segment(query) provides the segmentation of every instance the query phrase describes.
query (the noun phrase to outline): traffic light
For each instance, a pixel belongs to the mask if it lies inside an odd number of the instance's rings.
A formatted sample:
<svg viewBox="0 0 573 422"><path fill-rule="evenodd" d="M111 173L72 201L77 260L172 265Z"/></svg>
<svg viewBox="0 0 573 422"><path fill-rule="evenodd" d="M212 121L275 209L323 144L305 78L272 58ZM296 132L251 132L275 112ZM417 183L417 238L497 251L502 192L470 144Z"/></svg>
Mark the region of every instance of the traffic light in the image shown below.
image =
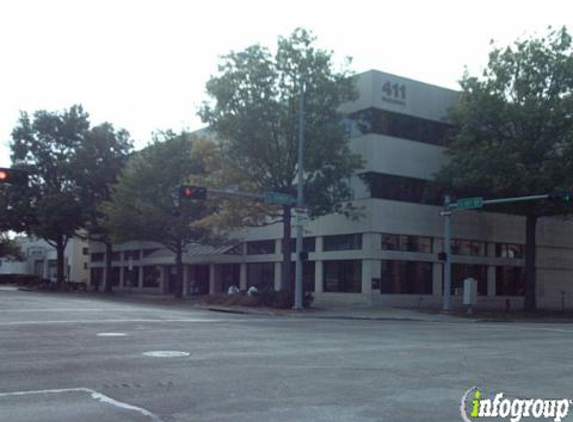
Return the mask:
<svg viewBox="0 0 573 422"><path fill-rule="evenodd" d="M186 185L179 187L179 198L187 200L205 200L207 196L207 189L208 188L204 187Z"/></svg>
<svg viewBox="0 0 573 422"><path fill-rule="evenodd" d="M573 192L569 191L554 191L548 194L548 199L550 202L559 203L568 203L572 201L573 199Z"/></svg>
<svg viewBox="0 0 573 422"><path fill-rule="evenodd" d="M28 181L28 171L20 169L6 168L0 168L0 183L4 183L23 186L27 185Z"/></svg>

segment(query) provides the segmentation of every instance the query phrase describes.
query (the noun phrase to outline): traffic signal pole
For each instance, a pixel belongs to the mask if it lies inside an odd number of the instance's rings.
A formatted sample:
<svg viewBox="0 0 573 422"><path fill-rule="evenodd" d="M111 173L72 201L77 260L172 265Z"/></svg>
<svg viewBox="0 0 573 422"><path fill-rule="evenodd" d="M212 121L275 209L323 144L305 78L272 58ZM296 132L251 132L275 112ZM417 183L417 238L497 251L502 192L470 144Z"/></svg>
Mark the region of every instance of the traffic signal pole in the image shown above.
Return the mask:
<svg viewBox="0 0 573 422"><path fill-rule="evenodd" d="M445 255L444 264L444 280L443 303L443 311L452 311L451 282L451 217L454 210L461 211L481 208L486 205L542 200L554 198L561 198L569 201L571 197L571 192L555 192L549 194L535 195L485 200L481 197L460 199L456 202L451 202L450 195L444 195L444 208L439 214L444 217L444 246L443 250Z"/></svg>

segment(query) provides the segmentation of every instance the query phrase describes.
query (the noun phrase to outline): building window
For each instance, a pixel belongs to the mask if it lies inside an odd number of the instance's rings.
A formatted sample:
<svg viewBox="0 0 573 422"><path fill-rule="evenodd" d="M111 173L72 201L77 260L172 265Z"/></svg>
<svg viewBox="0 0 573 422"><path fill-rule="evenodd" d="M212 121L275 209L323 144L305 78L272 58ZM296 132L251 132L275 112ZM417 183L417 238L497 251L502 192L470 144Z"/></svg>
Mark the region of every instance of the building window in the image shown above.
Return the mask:
<svg viewBox="0 0 573 422"><path fill-rule="evenodd" d="M481 241L454 239L450 242L451 248L451 254L455 255L472 256L486 256L486 243ZM440 240L439 245L440 243L439 249L443 252L443 240Z"/></svg>
<svg viewBox="0 0 573 422"><path fill-rule="evenodd" d="M140 258L140 250L129 250L123 252L124 260L124 261L135 260L139 260Z"/></svg>
<svg viewBox="0 0 573 422"><path fill-rule="evenodd" d="M263 240L261 241L255 241L247 242L247 255L254 255L271 254L275 254L275 240Z"/></svg>
<svg viewBox="0 0 573 422"><path fill-rule="evenodd" d="M316 242L316 238L314 237L304 237L303 240L303 251L310 252L315 252ZM290 240L291 250L293 253L296 252L296 238L291 238ZM281 254L282 252L282 244L283 246L282 241L281 244Z"/></svg>
<svg viewBox="0 0 573 422"><path fill-rule="evenodd" d="M257 289L266 291L273 290L274 286L274 270L275 266L273 262L266 263L251 263L247 264L247 287L255 286Z"/></svg>
<svg viewBox="0 0 573 422"><path fill-rule="evenodd" d="M402 176L398 176L374 172L367 172L360 175L361 179L365 182L370 191L370 196L373 198L383 199L422 204L438 205L443 202L439 193L434 193L429 189L430 183L426 180Z"/></svg>
<svg viewBox="0 0 573 422"><path fill-rule="evenodd" d="M149 256L158 250L160 249L158 248L149 248L147 249L143 249L142 253L142 257L145 258Z"/></svg>
<svg viewBox="0 0 573 422"><path fill-rule="evenodd" d="M82 254L85 256L89 255L88 254L88 249L87 247L83 247L82 250Z"/></svg>
<svg viewBox="0 0 573 422"><path fill-rule="evenodd" d="M432 273L432 263L428 262L405 261L393 260L383 260L381 263L380 292L383 294L432 294L433 290Z"/></svg>
<svg viewBox="0 0 573 422"><path fill-rule="evenodd" d="M104 253L92 253L91 256L91 262L103 262L104 260Z"/></svg>
<svg viewBox="0 0 573 422"><path fill-rule="evenodd" d="M393 250L414 252L431 253L432 251L432 238L423 236L400 235L392 234L382 234L382 239L381 246L382 250Z"/></svg>
<svg viewBox="0 0 573 422"><path fill-rule="evenodd" d="M486 256L486 246L485 242L469 240L464 240L456 239L452 240L451 247L451 253L455 255L478 256Z"/></svg>
<svg viewBox="0 0 573 422"><path fill-rule="evenodd" d="M351 114L349 119L351 136L357 136L371 133L375 133L400 138L441 146L445 145L445 141L447 132L451 126L445 123L374 108L370 108Z"/></svg>
<svg viewBox="0 0 573 422"><path fill-rule="evenodd" d="M111 276L112 286L119 286L120 282L120 267L113 267L112 270Z"/></svg>
<svg viewBox="0 0 573 422"><path fill-rule="evenodd" d="M83 269L86 270L88 269L88 264L89 263L85 262L83 264Z"/></svg>
<svg viewBox="0 0 573 422"><path fill-rule="evenodd" d="M477 285L478 295L487 295L487 267L484 265L458 264L452 264L451 281L451 294L456 295L463 295L463 290L464 280L467 278L472 278L477 280Z"/></svg>
<svg viewBox="0 0 573 422"><path fill-rule="evenodd" d="M496 269L496 296L523 296L525 291L525 273L523 267L499 266Z"/></svg>
<svg viewBox="0 0 573 422"><path fill-rule="evenodd" d="M323 265L324 267L324 279L323 288L324 292L362 293L362 260L340 260L338 261L324 261Z"/></svg>
<svg viewBox="0 0 573 422"><path fill-rule="evenodd" d="M239 244L234 245L225 251L224 254L229 255L242 255L244 247L243 248L243 243L239 243Z"/></svg>
<svg viewBox="0 0 573 422"><path fill-rule="evenodd" d="M323 241L323 247L324 251L352 250L358 250L362 249L362 234L351 234L347 235L338 235L324 236Z"/></svg>
<svg viewBox="0 0 573 422"><path fill-rule="evenodd" d="M496 243L495 246L496 257L509 258L519 259L523 259L524 255L524 245L507 243Z"/></svg>
<svg viewBox="0 0 573 422"><path fill-rule="evenodd" d="M150 288L155 288L160 286L161 266L143 266L143 287Z"/></svg>

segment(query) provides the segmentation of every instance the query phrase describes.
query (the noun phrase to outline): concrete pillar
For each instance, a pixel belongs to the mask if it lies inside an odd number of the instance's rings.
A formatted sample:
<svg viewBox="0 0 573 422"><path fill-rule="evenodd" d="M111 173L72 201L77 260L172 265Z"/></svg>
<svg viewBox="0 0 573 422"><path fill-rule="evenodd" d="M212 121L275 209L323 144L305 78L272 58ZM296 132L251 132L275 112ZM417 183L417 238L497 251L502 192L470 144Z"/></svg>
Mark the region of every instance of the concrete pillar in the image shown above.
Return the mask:
<svg viewBox="0 0 573 422"><path fill-rule="evenodd" d="M362 294L366 296L371 299L372 291L373 266L374 260L366 259L362 261Z"/></svg>
<svg viewBox="0 0 573 422"><path fill-rule="evenodd" d="M247 290L247 264L245 263L240 263L240 283L239 287L241 291Z"/></svg>
<svg viewBox="0 0 573 422"><path fill-rule="evenodd" d="M190 279L189 275L190 271L190 266L188 265L184 265L183 268L183 295L185 296L189 294L189 285Z"/></svg>
<svg viewBox="0 0 573 422"><path fill-rule="evenodd" d="M322 252L323 250L323 237L321 236L317 236L315 242L315 252Z"/></svg>
<svg viewBox="0 0 573 422"><path fill-rule="evenodd" d="M323 291L323 261L315 261L315 276L314 280L315 284L315 292L318 293L322 293Z"/></svg>
<svg viewBox="0 0 573 422"><path fill-rule="evenodd" d="M282 262L279 261L274 263L274 289L275 291L279 291L281 289L282 271L281 272L282 266Z"/></svg>
<svg viewBox="0 0 573 422"><path fill-rule="evenodd" d="M138 281L137 283L139 288L142 288L143 286L143 268L142 266L134 267L134 268L138 268Z"/></svg>
<svg viewBox="0 0 573 422"><path fill-rule="evenodd" d="M434 296L442 296L443 292L442 288L443 284L442 282L443 276L443 263L433 263L432 271L433 287L432 291Z"/></svg>
<svg viewBox="0 0 573 422"><path fill-rule="evenodd" d="M496 294L496 267L494 266L488 266L487 269L487 296L495 296Z"/></svg>
<svg viewBox="0 0 573 422"><path fill-rule="evenodd" d="M125 267L120 267L120 272L119 270L120 275L119 286L120 288L124 288L125 286Z"/></svg>
<svg viewBox="0 0 573 422"><path fill-rule="evenodd" d="M215 264L209 264L209 294L212 295L216 293L216 268Z"/></svg>

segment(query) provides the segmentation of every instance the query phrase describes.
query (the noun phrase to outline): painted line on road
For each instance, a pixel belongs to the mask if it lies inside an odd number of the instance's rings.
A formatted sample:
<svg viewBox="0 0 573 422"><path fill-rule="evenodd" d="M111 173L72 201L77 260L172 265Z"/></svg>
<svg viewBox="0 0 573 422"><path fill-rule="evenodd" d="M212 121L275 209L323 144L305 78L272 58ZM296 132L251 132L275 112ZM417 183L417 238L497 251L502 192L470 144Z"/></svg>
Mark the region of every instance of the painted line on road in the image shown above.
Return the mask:
<svg viewBox="0 0 573 422"><path fill-rule="evenodd" d="M135 308L44 308L38 308L36 309L0 309L0 312L62 312L73 311L89 312L112 311L139 311Z"/></svg>
<svg viewBox="0 0 573 422"><path fill-rule="evenodd" d="M162 422L162 420L156 415L146 409L140 407L116 400L97 391L87 388L69 388L67 389L53 389L41 390L19 391L4 393L0 393L0 397L8 397L32 395L51 394L57 394L71 392L81 392L89 394L91 398L97 401L114 406L118 408L135 411L149 418L154 422Z"/></svg>

